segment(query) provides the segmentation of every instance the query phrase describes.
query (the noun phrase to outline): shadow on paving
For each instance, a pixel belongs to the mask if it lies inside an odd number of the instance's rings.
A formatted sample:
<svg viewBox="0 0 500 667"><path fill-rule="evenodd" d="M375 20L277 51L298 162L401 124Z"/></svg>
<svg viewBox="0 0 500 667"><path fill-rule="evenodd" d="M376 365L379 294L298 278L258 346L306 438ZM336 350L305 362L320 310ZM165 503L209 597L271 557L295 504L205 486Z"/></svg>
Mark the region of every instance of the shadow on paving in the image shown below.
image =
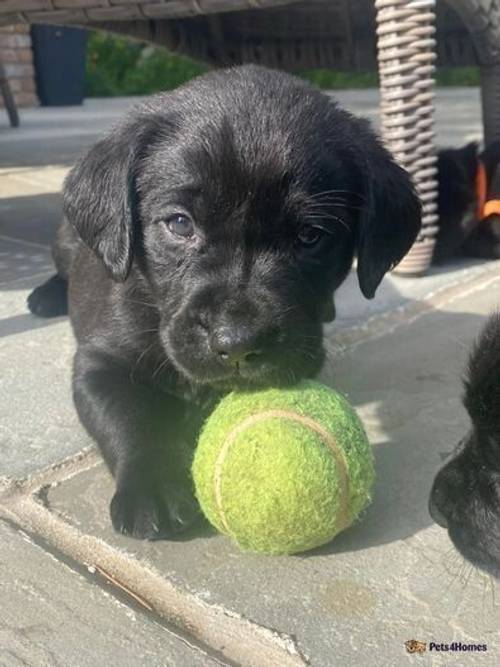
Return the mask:
<svg viewBox="0 0 500 667"><path fill-rule="evenodd" d="M39 329L57 323L61 319L43 319L32 316L25 305L26 286L35 287L45 281L55 271L51 253L51 244L61 217L61 198L59 193L0 198L0 296L3 292L0 320L0 337L11 336L33 329ZM23 306L20 307L18 294L23 292Z"/></svg>
<svg viewBox="0 0 500 667"><path fill-rule="evenodd" d="M433 524L427 508L428 495L436 472L453 452L470 426L467 414L461 403L463 374L471 345L485 323L485 317L469 313L451 313L436 310L394 333L363 345L340 362L336 370L326 374L325 381L349 396L363 419L374 448L376 471L376 479L372 503L357 523L336 538L331 544L312 552L309 556L354 551L405 539ZM439 322L439 336L434 335Z"/></svg>
<svg viewBox="0 0 500 667"><path fill-rule="evenodd" d="M0 198L0 237L7 237L45 246L49 249L54 238L57 227L62 217L61 193L45 193L33 195Z"/></svg>

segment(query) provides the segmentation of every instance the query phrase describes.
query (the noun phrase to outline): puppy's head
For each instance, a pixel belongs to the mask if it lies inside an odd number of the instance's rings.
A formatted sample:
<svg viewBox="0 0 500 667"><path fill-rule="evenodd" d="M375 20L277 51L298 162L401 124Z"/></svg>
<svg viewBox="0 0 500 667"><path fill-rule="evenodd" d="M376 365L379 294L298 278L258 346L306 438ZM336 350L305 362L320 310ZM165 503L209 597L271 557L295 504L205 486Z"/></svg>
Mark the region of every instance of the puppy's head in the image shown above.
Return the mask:
<svg viewBox="0 0 500 667"><path fill-rule="evenodd" d="M171 94L158 95L137 110L86 155L69 175L64 193L66 215L84 240L102 260L115 280L136 279L137 273L146 279L161 316L160 336L167 353L178 369L193 381L228 384L285 383L316 374L322 363L322 322L334 319L333 292L346 277L356 252L361 291L371 299L384 274L403 257L416 237L420 224L420 207L407 174L393 162L366 124L339 109L326 95L288 75L251 66L216 72L195 80Z"/></svg>
<svg viewBox="0 0 500 667"><path fill-rule="evenodd" d="M472 421L473 429L459 446L459 451L438 474L434 482L429 503L430 514L437 523L447 529L451 539L463 556L479 567L500 577L500 314L490 318L477 343L470 358L464 402Z"/></svg>

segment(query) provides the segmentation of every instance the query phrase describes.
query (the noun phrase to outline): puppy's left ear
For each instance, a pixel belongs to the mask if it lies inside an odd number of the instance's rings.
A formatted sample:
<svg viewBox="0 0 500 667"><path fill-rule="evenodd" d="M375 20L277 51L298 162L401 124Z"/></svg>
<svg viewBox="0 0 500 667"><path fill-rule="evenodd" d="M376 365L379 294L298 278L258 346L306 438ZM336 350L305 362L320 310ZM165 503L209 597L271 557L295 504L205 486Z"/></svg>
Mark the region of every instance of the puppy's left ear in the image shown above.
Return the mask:
<svg viewBox="0 0 500 667"><path fill-rule="evenodd" d="M360 133L364 144L361 148L363 157L366 161L364 201L360 217L357 237L358 279L362 293L368 300L372 298L385 273L394 267L409 250L416 238L421 226L421 206L409 176L406 171L399 167L370 131Z"/></svg>

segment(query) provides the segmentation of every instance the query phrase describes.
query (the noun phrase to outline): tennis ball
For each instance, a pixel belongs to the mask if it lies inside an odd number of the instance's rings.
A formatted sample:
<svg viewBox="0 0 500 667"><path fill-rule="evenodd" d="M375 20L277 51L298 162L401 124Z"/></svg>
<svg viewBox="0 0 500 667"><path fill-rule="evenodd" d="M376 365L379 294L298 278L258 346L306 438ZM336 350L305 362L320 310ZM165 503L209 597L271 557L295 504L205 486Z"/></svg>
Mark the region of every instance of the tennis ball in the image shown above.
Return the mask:
<svg viewBox="0 0 500 667"><path fill-rule="evenodd" d="M219 531L232 537L243 550L273 554L289 554L308 550L326 543L350 525L370 500L370 493L374 476L373 455L362 425L354 410L341 395L316 382L305 381L294 387L256 391L232 392L220 402L203 427L193 461L192 471L197 497L205 516Z"/></svg>

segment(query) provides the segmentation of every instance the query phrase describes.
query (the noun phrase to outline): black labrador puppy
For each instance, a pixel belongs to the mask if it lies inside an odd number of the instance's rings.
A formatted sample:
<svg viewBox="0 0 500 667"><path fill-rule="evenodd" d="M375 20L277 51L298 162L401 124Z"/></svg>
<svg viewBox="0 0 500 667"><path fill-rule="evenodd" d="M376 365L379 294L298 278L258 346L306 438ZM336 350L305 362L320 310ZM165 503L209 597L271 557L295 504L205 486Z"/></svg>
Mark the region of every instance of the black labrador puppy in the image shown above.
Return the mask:
<svg viewBox="0 0 500 667"><path fill-rule="evenodd" d="M136 108L76 164L66 180L63 193L65 217L53 251L58 274L29 295L29 308L38 315L49 316L65 312L67 285L69 312L78 344L73 375L74 400L82 423L98 445L117 482L110 513L115 529L139 538L173 537L192 523L198 511L190 487L179 468L179 440L193 446L202 421L219 395L233 388L283 385L317 375L323 362L322 323L334 318L333 293L346 277L356 253L360 288L371 299L384 274L406 254L420 229L420 206L407 174L395 163L365 122L343 111L327 96L293 76L252 66L212 72L170 93L160 94Z"/></svg>
<svg viewBox="0 0 500 667"><path fill-rule="evenodd" d="M436 476L429 500L430 514L438 524L448 529L451 540L462 555L477 566L496 576L500 577L500 315L494 315L488 321L471 354L466 376L464 402L472 423L472 429L459 445L457 452ZM489 259L500 259L500 142L493 142L480 153L477 144L471 143L459 149L446 149L439 152L439 204L440 226L434 257L438 263L458 254ZM482 217L478 181L481 164L484 170L484 199L495 204L492 213Z"/></svg>
<svg viewBox="0 0 500 667"><path fill-rule="evenodd" d="M460 553L477 566L500 578L500 314L496 314L489 319L471 354L466 378L464 402L472 423L472 429L460 444L458 453L441 469L434 482L429 503L430 514L438 524L448 529L449 536Z"/></svg>

